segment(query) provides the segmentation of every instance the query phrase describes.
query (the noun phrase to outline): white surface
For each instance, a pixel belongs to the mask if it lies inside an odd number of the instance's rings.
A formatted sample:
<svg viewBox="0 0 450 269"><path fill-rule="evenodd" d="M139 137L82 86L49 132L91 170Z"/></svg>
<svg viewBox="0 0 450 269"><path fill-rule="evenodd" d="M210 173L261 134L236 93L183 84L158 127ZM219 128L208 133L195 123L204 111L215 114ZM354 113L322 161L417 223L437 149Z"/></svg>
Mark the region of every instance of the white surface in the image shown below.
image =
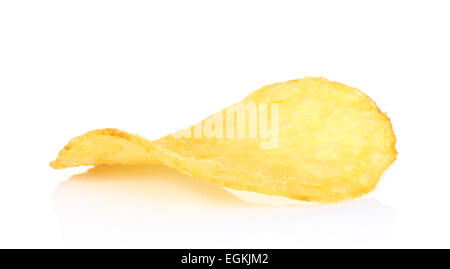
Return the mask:
<svg viewBox="0 0 450 269"><path fill-rule="evenodd" d="M91 1L0 1L0 76L1 104L0 247L253 247L270 248L287 247L450 247L449 234L450 177L448 173L450 72L448 1L311 1L307 3L278 1L228 1L221 4L211 1ZM385 174L375 191L359 200L333 205L297 206L253 206L236 198L222 189L187 178L164 168L157 173L147 167L124 168L116 167L71 177L87 168L56 171L47 166L69 139L91 129L113 127L155 138L187 126L241 99L260 86L305 76L321 76L357 87L374 99L391 118L397 138L398 160Z"/></svg>

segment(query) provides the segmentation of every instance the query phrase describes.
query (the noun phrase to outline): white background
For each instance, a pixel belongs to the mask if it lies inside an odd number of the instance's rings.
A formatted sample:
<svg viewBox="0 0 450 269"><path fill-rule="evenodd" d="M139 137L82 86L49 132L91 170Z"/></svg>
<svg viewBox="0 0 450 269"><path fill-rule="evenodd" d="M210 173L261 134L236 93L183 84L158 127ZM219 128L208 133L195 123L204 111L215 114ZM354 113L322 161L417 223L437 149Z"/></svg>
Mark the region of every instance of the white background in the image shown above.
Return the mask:
<svg viewBox="0 0 450 269"><path fill-rule="evenodd" d="M16 1L0 1L0 109L1 115L0 152L0 247L150 247L203 247L269 248L336 247L450 247L450 228L449 129L450 19L448 1L93 1ZM69 139L92 129L115 127L153 139L185 127L243 98L250 92L270 83L305 77L322 76L360 89L374 99L391 118L397 138L398 160L387 170L375 191L359 200L332 205L308 206L253 205L242 201L220 188L193 180L163 168L155 172L148 167L106 168L82 175L88 168L54 170L47 166Z"/></svg>

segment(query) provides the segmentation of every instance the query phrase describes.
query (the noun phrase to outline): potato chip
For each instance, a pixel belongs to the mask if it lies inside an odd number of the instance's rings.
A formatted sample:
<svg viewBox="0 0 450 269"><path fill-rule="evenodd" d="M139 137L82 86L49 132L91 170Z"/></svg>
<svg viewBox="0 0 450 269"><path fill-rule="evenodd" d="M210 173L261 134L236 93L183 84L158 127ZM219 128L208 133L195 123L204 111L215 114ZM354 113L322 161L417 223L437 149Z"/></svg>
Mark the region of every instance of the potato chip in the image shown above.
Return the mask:
<svg viewBox="0 0 450 269"><path fill-rule="evenodd" d="M138 164L163 164L176 169L195 178L215 183L232 189L258 192L271 195L277 195L304 201L331 202L356 198L374 189L382 174L396 158L395 138L389 118L381 112L373 101L357 89L321 78L307 78L268 85L252 93L241 102L227 108L188 128L153 141L115 129L94 130L71 140L60 152L56 160L50 164L54 169L85 165Z"/></svg>

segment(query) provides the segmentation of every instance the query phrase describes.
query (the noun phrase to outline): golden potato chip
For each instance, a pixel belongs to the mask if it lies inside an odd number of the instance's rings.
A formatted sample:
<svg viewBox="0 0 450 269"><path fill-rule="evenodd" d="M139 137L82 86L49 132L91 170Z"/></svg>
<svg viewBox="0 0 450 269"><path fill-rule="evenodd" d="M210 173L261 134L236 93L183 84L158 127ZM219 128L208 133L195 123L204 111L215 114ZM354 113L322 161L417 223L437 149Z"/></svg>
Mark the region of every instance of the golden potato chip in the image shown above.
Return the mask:
<svg viewBox="0 0 450 269"><path fill-rule="evenodd" d="M373 190L382 174L396 158L395 139L389 118L381 112L373 101L357 89L321 78L307 78L268 85L252 93L241 102L227 108L188 128L153 141L115 129L94 130L71 140L51 164L54 169L85 165L120 164L165 164L193 177L215 183L229 188L282 196L305 201L331 202L358 197Z"/></svg>

